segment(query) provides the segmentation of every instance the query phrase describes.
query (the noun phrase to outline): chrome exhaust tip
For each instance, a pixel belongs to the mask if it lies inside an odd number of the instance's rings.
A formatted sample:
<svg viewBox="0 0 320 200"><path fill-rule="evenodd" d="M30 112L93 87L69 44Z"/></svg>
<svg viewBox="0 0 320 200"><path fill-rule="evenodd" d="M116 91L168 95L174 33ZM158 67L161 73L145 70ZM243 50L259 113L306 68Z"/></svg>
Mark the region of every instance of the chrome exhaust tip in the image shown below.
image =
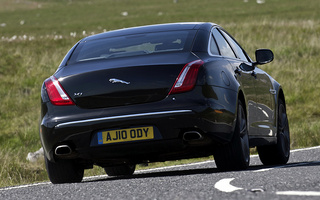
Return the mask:
<svg viewBox="0 0 320 200"><path fill-rule="evenodd" d="M188 141L194 141L203 139L203 137L199 132L195 131L187 131L189 132L185 132L183 135L183 140Z"/></svg>
<svg viewBox="0 0 320 200"><path fill-rule="evenodd" d="M60 145L56 147L55 151L55 155L60 156L70 155L72 153L72 149L67 145Z"/></svg>

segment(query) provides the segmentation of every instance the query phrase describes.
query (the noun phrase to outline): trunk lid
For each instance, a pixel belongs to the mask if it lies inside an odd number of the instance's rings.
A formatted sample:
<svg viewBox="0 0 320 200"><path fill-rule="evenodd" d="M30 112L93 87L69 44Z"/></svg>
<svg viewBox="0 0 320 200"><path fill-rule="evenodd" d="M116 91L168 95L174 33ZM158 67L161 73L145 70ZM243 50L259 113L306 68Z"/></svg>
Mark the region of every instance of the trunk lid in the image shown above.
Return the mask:
<svg viewBox="0 0 320 200"><path fill-rule="evenodd" d="M89 109L98 108L103 108L145 103L157 101L164 99L168 94L185 64L197 58L193 54L184 52L172 54L162 53L157 55L139 56L132 57L93 61L87 61L63 67L54 75L59 81L66 92L78 107Z"/></svg>

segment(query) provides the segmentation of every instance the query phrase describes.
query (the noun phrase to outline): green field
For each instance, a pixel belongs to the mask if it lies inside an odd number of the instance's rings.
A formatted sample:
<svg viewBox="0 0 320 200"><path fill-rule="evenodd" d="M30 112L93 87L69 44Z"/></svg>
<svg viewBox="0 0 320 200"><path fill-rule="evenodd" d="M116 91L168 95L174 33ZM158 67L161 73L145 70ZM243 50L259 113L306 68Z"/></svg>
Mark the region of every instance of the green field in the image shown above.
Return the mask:
<svg viewBox="0 0 320 200"><path fill-rule="evenodd" d="M41 147L38 134L38 124L40 109L40 88L43 80L54 73L65 54L76 42L85 36L95 33L127 27L161 23L195 21L205 21L214 22L222 26L237 39L253 59L255 48L269 48L274 51L275 59L272 63L261 67L282 84L286 96L291 134L291 148L296 148L320 145L320 108L318 104L320 97L320 70L319 66L320 60L320 0L265 0L265 4L257 4L255 0L250 0L246 3L242 0L179 0L177 4L170 0L18 0L0 0L0 165L0 187L48 180L43 162L31 163L26 160L27 153L37 150ZM92 170L87 170L86 175L100 174L104 171L97 167Z"/></svg>

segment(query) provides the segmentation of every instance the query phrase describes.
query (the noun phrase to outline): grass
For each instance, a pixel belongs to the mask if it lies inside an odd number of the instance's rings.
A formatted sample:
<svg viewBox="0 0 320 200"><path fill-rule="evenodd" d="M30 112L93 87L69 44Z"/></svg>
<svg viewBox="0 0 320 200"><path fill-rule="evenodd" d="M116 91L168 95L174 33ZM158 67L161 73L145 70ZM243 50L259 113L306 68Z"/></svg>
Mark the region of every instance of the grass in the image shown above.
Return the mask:
<svg viewBox="0 0 320 200"><path fill-rule="evenodd" d="M260 48L271 48L275 54L275 60L270 64L261 67L282 84L286 97L291 132L292 148L320 145L320 109L318 105L320 87L319 82L320 70L318 66L320 61L320 15L318 11L320 7L318 0L266 0L266 4L258 4L253 0L246 3L240 0L205 0L201 1L189 0L181 0L175 5L172 0L64 0L0 0L0 152L0 187L48 180L43 162L33 163L26 161L27 153L38 150L40 146L38 131L38 124L40 108L40 88L44 79L53 74L65 54L78 40L87 35L120 28L150 24L189 21L211 21L221 25L236 38L253 58L255 49ZM104 173L101 168L96 167L92 170L87 170L85 175L92 175ZM194 159L174 162L152 164L151 167L174 164L182 162L193 162ZM127 12L128 16L124 16L122 12Z"/></svg>

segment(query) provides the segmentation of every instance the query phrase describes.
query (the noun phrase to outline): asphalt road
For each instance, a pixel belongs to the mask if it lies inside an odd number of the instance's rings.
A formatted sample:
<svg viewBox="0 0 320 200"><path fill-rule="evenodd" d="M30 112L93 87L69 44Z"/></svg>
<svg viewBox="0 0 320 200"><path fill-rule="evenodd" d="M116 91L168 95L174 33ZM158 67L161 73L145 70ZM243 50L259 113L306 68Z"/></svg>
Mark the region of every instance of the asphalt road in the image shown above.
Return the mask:
<svg viewBox="0 0 320 200"><path fill-rule="evenodd" d="M177 166L140 171L136 171L134 175L130 177L115 177L101 176L86 178L82 183L53 185L47 182L43 183L6 188L0 188L0 199L86 199L196 199L264 199L268 200L273 199L320 199L320 146L311 148L295 150L291 152L291 156L288 164L280 166L263 166L257 156L252 156L249 169L244 171L222 172L218 171L213 161Z"/></svg>

